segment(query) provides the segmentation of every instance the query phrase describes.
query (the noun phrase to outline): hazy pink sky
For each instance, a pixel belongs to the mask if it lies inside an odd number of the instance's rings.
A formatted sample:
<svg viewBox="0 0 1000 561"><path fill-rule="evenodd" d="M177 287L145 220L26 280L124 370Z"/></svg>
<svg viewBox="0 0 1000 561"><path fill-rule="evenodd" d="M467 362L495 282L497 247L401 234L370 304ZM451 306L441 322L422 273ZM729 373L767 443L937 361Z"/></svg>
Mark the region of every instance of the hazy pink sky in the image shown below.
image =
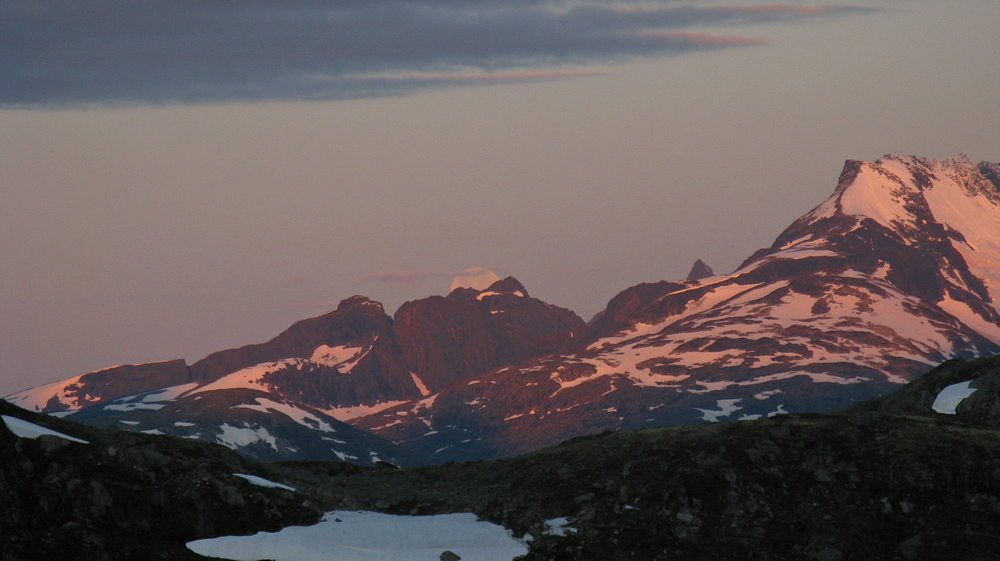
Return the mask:
<svg viewBox="0 0 1000 561"><path fill-rule="evenodd" d="M215 350L267 340L298 319L326 312L342 299L361 293L384 303L390 314L405 301L447 292L456 273L473 266L520 278L531 294L590 318L621 290L637 283L682 278L698 257L725 273L833 192L844 159L872 160L896 150L936 158L966 153L974 161L1000 161L1000 1L932 0L767 4L751 1L575 2L498 1L494 3L392 1L210 4L179 2L44 2L8 0L0 4L0 265L0 395L112 365L182 358L190 363Z"/></svg>

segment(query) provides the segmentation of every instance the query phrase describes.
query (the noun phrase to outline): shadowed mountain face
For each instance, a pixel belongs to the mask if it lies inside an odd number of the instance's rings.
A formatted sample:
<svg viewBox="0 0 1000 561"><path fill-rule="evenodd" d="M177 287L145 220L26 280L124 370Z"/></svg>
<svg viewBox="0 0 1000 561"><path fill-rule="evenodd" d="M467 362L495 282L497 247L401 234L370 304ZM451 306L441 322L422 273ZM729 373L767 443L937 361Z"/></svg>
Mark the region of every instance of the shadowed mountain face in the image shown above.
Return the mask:
<svg viewBox="0 0 1000 561"><path fill-rule="evenodd" d="M582 345L586 329L584 322L573 312L529 297L526 289L512 276L495 283L484 291L458 287L446 297L433 297L406 303L399 308L394 317L394 330L402 352L410 368L432 391L437 392L454 383L501 366L518 363L540 355L574 351Z"/></svg>
<svg viewBox="0 0 1000 561"><path fill-rule="evenodd" d="M607 430L767 417L792 412L828 412L893 390L943 360L1000 351L1000 195L997 164L974 165L963 157L937 161L895 154L873 162L847 161L832 197L787 227L770 247L759 250L729 275L715 275L699 261L686 281L645 283L624 290L587 326L571 312L530 297L513 277L497 281L485 289L457 288L449 295L405 303L390 319L379 304L360 296L343 301L336 311L299 322L269 342L215 353L188 367L181 361L115 368L16 394L8 400L41 411L81 411L70 416L125 428L179 434L187 422L198 426L182 435L231 444L234 448L270 446L278 457L307 458L317 446L281 427L295 426L321 433L337 419L385 438L435 462L508 456ZM384 459L391 449L338 448L325 439L335 456ZM248 444L237 444L223 424L259 435Z"/></svg>

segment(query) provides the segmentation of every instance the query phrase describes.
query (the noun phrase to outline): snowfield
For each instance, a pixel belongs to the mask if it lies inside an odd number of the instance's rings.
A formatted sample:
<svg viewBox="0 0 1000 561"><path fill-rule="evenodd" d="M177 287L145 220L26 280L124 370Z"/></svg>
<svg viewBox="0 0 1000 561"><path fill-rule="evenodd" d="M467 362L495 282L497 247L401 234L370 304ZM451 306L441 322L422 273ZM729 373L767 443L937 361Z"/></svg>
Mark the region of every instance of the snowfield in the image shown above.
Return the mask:
<svg viewBox="0 0 1000 561"><path fill-rule="evenodd" d="M85 444L90 444L87 441L73 437L64 434L12 416L3 415L2 418L7 427L12 433L21 438L26 438L35 439L41 436L55 436L73 442Z"/></svg>
<svg viewBox="0 0 1000 561"><path fill-rule="evenodd" d="M949 414L953 415L957 414L957 408L960 403L975 392L977 388L970 388L971 381L967 381L950 385L941 390L937 396L932 406L933 411L943 414Z"/></svg>
<svg viewBox="0 0 1000 561"><path fill-rule="evenodd" d="M274 533L263 532L250 536L230 536L188 542L187 547L200 555L243 561L270 559L276 561L437 561L445 551L450 551L465 560L488 561L509 561L528 552L524 541L515 538L501 526L477 520L475 513L464 513L428 516L400 516L364 511L330 511L317 525L288 527Z"/></svg>

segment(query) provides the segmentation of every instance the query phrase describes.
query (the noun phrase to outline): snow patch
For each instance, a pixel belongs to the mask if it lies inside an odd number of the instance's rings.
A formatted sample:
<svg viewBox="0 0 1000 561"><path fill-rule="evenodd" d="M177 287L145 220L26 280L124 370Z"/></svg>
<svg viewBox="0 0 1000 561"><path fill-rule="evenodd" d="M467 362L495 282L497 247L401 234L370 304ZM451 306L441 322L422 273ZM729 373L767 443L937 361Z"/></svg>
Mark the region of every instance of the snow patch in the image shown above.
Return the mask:
<svg viewBox="0 0 1000 561"><path fill-rule="evenodd" d="M703 414L702 419L708 422L719 422L719 417L727 417L736 411L743 408L737 405L743 399L725 399L723 400L717 400L716 405L719 409L718 411L695 408Z"/></svg>
<svg viewBox="0 0 1000 561"><path fill-rule="evenodd" d="M73 442L85 444L90 444L87 441L73 437L64 434L38 425L12 416L0 415L10 432L21 438L37 439L42 436L55 436Z"/></svg>
<svg viewBox="0 0 1000 561"><path fill-rule="evenodd" d="M247 474L235 473L233 475L244 479L255 485L268 488L274 488L283 489L291 491L295 491L296 489L287 485L271 481L261 477Z"/></svg>
<svg viewBox="0 0 1000 561"><path fill-rule="evenodd" d="M142 401L146 403L165 402L170 402L174 401L181 396L196 387L199 383L195 382L171 387L162 390L147 394L142 397Z"/></svg>
<svg viewBox="0 0 1000 561"><path fill-rule="evenodd" d="M966 398L973 394L977 388L970 388L971 381L967 381L950 385L941 390L933 403L932 408L937 413L954 415L957 414L957 406Z"/></svg>
<svg viewBox="0 0 1000 561"><path fill-rule="evenodd" d="M401 516L370 512L331 511L326 514L321 522L312 526L292 526L273 533L261 532L251 536L232 536L192 541L186 547L201 555L243 561L270 559L277 561L413 561L437 560L444 551L450 551L464 559L484 561L508 561L529 552L524 541L513 538L510 532L501 526L478 520L475 514L465 513L428 516Z"/></svg>
<svg viewBox="0 0 1000 561"><path fill-rule="evenodd" d="M67 380L63 380L25 390L5 397L4 399L25 409L37 411L42 411L53 397L60 403L72 410L79 409L84 405L79 404L79 399L77 395L70 396L68 393L79 389L79 382L83 374Z"/></svg>
<svg viewBox="0 0 1000 561"><path fill-rule="evenodd" d="M544 521L545 530L544 530L543 535L558 536L565 536L578 531L569 525L569 521L567 517L559 517Z"/></svg>
<svg viewBox="0 0 1000 561"><path fill-rule="evenodd" d="M103 406L103 409L109 411L115 411L128 412L136 410L150 410L154 411L163 408L164 404L138 402L127 402L125 403L113 403Z"/></svg>
<svg viewBox="0 0 1000 561"><path fill-rule="evenodd" d="M340 421L345 422L352 419L368 416L407 402L406 401L398 401L378 402L373 405L355 405L325 409L321 411Z"/></svg>
<svg viewBox="0 0 1000 561"><path fill-rule="evenodd" d="M414 372L410 372L411 377L414 383L420 392L422 396L426 397L431 393L429 389L418 376Z"/></svg>
<svg viewBox="0 0 1000 561"><path fill-rule="evenodd" d="M310 359L312 362L335 368L342 373L349 373L357 363L368 354L371 348L371 344L367 348L354 346L337 346L333 347L322 345L315 349Z"/></svg>
<svg viewBox="0 0 1000 561"><path fill-rule="evenodd" d="M265 398L255 398L256 404L246 404L232 407L235 409L238 408L254 410L270 414L273 410L285 415L297 423L311 429L320 430L324 432L336 432L334 428L321 419L310 413L292 405L278 402Z"/></svg>
<svg viewBox="0 0 1000 561"><path fill-rule="evenodd" d="M254 429L250 428L249 424L245 423L243 428L231 426L224 422L220 427L222 433L216 436L216 441L221 444L230 448L235 449L249 445L255 442L266 442L276 451L278 450L275 438L267 432L265 428L261 427Z"/></svg>

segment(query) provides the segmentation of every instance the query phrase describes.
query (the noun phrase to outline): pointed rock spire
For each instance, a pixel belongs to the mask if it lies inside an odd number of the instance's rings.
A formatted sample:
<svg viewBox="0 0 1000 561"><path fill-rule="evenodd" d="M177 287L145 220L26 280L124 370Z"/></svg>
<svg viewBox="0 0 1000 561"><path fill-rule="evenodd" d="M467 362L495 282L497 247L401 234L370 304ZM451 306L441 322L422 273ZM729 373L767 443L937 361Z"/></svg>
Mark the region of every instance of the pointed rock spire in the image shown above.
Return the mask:
<svg viewBox="0 0 1000 561"><path fill-rule="evenodd" d="M685 280L700 280L707 277L716 276L714 272L705 262L698 258L691 269Z"/></svg>

